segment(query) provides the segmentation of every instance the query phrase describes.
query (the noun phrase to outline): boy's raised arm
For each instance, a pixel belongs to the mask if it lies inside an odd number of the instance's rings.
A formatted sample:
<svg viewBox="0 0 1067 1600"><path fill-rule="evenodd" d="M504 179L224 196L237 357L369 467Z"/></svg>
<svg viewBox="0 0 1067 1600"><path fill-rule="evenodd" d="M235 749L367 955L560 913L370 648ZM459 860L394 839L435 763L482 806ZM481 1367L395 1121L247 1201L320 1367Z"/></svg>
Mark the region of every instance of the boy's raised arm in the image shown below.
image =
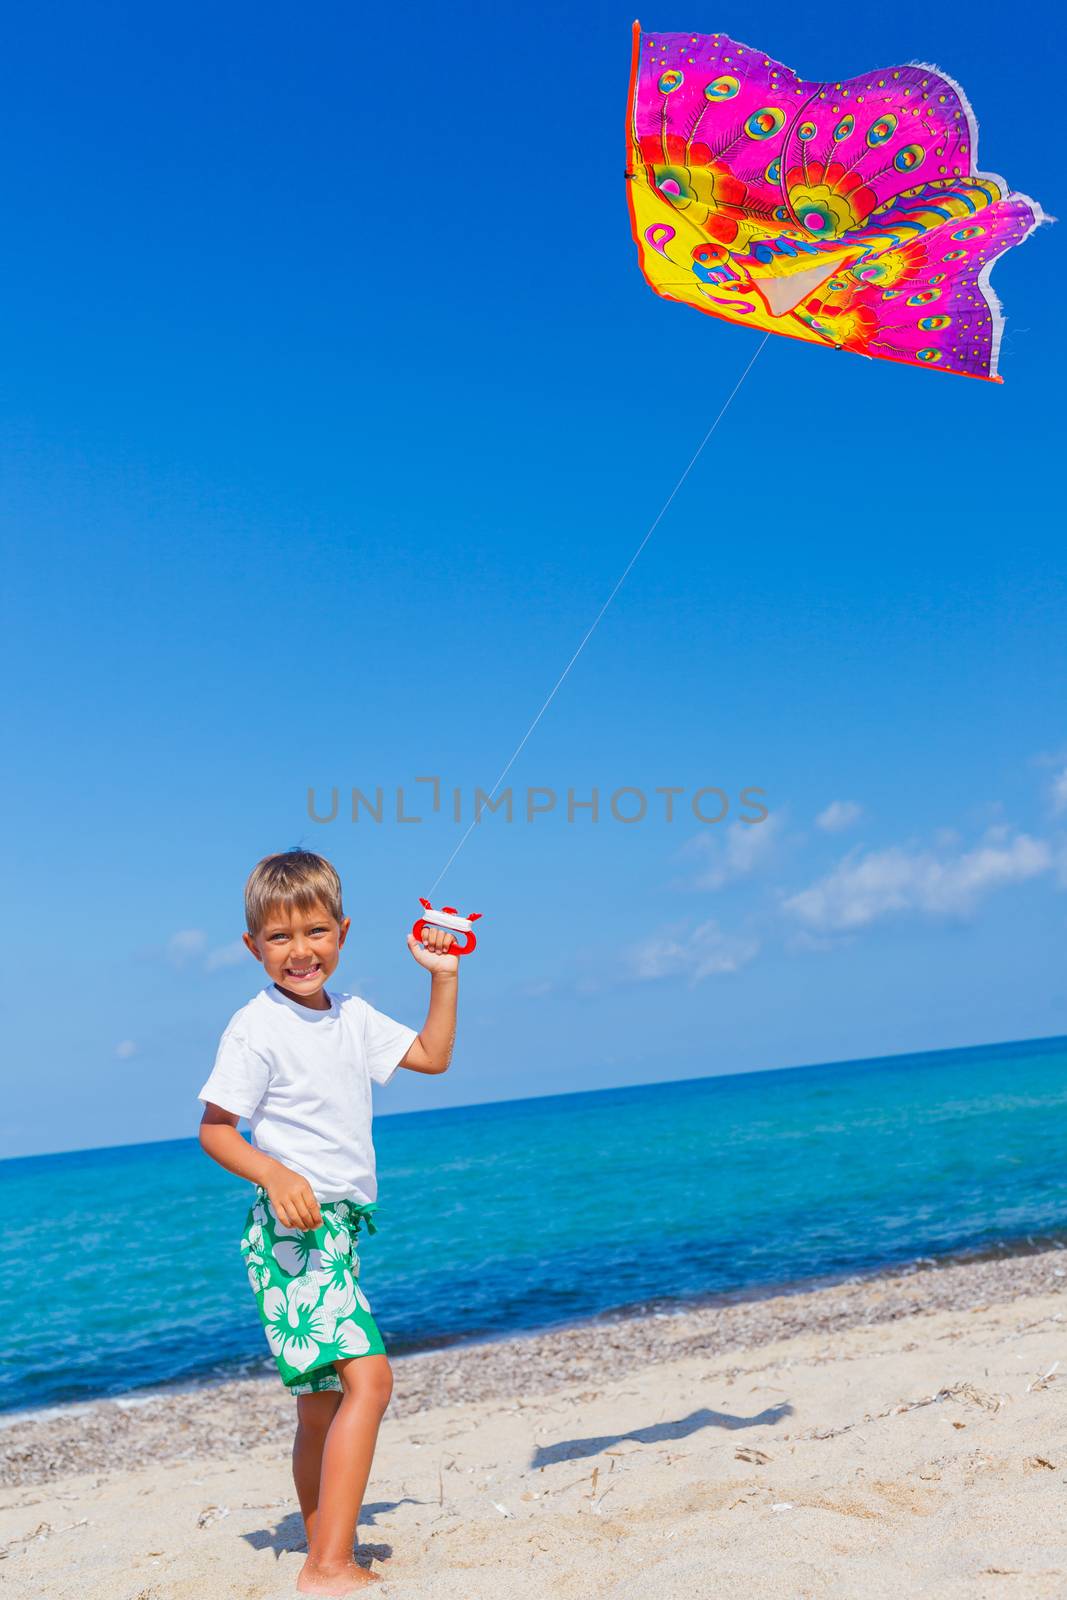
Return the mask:
<svg viewBox="0 0 1067 1600"><path fill-rule="evenodd" d="M409 934L407 940L412 956L431 974L431 992L426 1022L398 1065L423 1073L436 1074L444 1072L450 1063L456 1032L459 958L447 953L449 944L454 943L456 938L445 930L427 929L425 936L427 949Z"/></svg>

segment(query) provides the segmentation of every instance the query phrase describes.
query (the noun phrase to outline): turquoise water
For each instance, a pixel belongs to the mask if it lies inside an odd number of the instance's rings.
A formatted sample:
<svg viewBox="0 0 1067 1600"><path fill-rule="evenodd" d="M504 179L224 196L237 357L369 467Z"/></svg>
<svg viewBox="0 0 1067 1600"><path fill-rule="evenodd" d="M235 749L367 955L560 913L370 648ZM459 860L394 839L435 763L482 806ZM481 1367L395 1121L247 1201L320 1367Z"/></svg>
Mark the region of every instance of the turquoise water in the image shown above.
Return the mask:
<svg viewBox="0 0 1067 1600"><path fill-rule="evenodd" d="M915 1056L714 1078L378 1118L380 1231L362 1243L362 1282L391 1351L534 1328L648 1303L693 1299L847 1274L934 1255L1006 1247L1067 1233L1067 1038ZM273 1368L237 1247L252 1188L209 1161L194 1137L0 1162L0 1279L8 1290L0 1410L87 1398L163 1382Z"/></svg>

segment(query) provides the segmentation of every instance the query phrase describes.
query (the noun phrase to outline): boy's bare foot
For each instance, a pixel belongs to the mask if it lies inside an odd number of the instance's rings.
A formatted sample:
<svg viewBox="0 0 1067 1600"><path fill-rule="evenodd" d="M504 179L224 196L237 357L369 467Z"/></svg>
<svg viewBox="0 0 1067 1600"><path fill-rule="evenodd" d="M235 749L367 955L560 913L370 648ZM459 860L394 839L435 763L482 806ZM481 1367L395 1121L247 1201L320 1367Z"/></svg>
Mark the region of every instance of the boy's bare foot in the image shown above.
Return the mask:
<svg viewBox="0 0 1067 1600"><path fill-rule="evenodd" d="M347 1596L366 1584L380 1581L379 1575L351 1561L340 1567L323 1567L313 1563L309 1557L297 1577L296 1588L299 1593L331 1597Z"/></svg>

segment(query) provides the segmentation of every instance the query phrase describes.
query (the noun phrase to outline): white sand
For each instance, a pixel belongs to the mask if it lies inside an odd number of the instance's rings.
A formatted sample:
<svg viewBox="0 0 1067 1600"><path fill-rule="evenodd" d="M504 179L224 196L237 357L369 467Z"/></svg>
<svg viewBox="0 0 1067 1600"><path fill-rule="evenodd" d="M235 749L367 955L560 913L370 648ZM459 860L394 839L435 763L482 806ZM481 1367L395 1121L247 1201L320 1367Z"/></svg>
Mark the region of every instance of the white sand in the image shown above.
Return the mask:
<svg viewBox="0 0 1067 1600"><path fill-rule="evenodd" d="M546 1595L680 1600L833 1597L838 1600L1067 1597L1067 1301L1044 1292L971 1308L920 1312L827 1334L825 1328L714 1355L675 1354L707 1311L660 1318L661 1358L603 1381L526 1386L517 1360L512 1398L471 1400L386 1417L360 1533L361 1551L386 1580L372 1591L424 1600L505 1600ZM0 1489L0 1587L26 1600L248 1600L292 1594L304 1538L282 1435L248 1446L237 1431L227 1453ZM268 1404L296 1409L274 1382ZM416 1362L398 1363L398 1398L403 1387ZM211 1390L195 1402L211 1410ZM476 1349L453 1357L477 1362Z"/></svg>

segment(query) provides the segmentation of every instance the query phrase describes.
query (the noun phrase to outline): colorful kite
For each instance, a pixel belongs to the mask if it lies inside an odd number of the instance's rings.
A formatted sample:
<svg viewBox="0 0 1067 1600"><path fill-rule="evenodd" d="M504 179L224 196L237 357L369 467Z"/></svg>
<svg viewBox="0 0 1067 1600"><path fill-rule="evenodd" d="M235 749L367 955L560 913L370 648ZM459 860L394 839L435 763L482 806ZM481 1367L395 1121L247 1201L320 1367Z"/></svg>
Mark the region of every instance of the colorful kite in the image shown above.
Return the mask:
<svg viewBox="0 0 1067 1600"><path fill-rule="evenodd" d="M1047 219L1033 199L1010 192L1002 179L977 170L977 123L961 88L932 67L912 63L836 83L803 81L792 70L723 34L643 34L636 23L628 116L628 189L632 227L643 274L656 293L735 322L829 347L994 380L1003 318L988 279L995 260Z"/></svg>

